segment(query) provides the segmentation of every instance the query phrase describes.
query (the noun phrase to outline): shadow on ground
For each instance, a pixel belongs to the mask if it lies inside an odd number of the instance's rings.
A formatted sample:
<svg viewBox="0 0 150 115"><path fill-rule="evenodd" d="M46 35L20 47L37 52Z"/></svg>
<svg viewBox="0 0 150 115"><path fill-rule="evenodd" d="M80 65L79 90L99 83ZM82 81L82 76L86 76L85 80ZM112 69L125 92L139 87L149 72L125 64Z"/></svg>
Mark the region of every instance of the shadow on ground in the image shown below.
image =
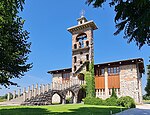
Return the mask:
<svg viewBox="0 0 150 115"><path fill-rule="evenodd" d="M121 109L115 108L106 108L90 107L81 107L77 109L69 109L68 108L69 112L53 112L45 108L31 108L26 107L22 108L18 108L0 109L0 115L110 115L111 111L112 111L113 114L121 111L119 110Z"/></svg>

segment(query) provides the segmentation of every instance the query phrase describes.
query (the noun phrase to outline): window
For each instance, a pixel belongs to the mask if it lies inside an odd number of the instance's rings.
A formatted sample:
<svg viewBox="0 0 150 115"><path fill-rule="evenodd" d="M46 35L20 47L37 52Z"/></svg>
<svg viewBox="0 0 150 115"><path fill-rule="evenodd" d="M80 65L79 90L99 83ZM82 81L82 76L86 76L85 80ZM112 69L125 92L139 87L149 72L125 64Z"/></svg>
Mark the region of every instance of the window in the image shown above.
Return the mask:
<svg viewBox="0 0 150 115"><path fill-rule="evenodd" d="M104 68L101 68L101 75L104 75Z"/></svg>
<svg viewBox="0 0 150 115"><path fill-rule="evenodd" d="M89 71L89 64L87 64L86 67L86 71Z"/></svg>
<svg viewBox="0 0 150 115"><path fill-rule="evenodd" d="M76 66L74 66L74 71L76 71Z"/></svg>
<svg viewBox="0 0 150 115"><path fill-rule="evenodd" d="M82 21L80 21L80 24L82 24Z"/></svg>
<svg viewBox="0 0 150 115"><path fill-rule="evenodd" d="M80 64L82 64L82 61L80 61Z"/></svg>
<svg viewBox="0 0 150 115"><path fill-rule="evenodd" d="M80 55L84 54L82 53L84 52L80 52Z"/></svg>
<svg viewBox="0 0 150 115"><path fill-rule="evenodd" d="M69 79L70 77L70 73L63 73L62 76L63 79Z"/></svg>
<svg viewBox="0 0 150 115"><path fill-rule="evenodd" d="M79 34L76 38L77 43L80 39L82 40L86 40L87 39L87 35L84 33Z"/></svg>
<svg viewBox="0 0 150 115"><path fill-rule="evenodd" d="M74 49L77 49L77 44L74 44Z"/></svg>
<svg viewBox="0 0 150 115"><path fill-rule="evenodd" d="M86 46L89 46L89 41L86 41Z"/></svg>
<svg viewBox="0 0 150 115"><path fill-rule="evenodd" d="M78 62L77 61L77 57L75 55L74 59L74 63Z"/></svg>
<svg viewBox="0 0 150 115"><path fill-rule="evenodd" d="M79 48L83 48L84 47L84 43L81 38L79 41Z"/></svg>
<svg viewBox="0 0 150 115"><path fill-rule="evenodd" d="M86 58L86 60L89 60L89 55L87 53Z"/></svg>
<svg viewBox="0 0 150 115"><path fill-rule="evenodd" d="M108 74L119 74L120 70L119 67L110 67L112 68L108 68Z"/></svg>
<svg viewBox="0 0 150 115"><path fill-rule="evenodd" d="M99 76L104 75L105 71L104 68L97 68L96 71L96 75Z"/></svg>
<svg viewBox="0 0 150 115"><path fill-rule="evenodd" d="M79 48L83 48L84 46L84 40L88 39L87 38L87 35L84 33L80 34L76 37L76 42L79 42Z"/></svg>

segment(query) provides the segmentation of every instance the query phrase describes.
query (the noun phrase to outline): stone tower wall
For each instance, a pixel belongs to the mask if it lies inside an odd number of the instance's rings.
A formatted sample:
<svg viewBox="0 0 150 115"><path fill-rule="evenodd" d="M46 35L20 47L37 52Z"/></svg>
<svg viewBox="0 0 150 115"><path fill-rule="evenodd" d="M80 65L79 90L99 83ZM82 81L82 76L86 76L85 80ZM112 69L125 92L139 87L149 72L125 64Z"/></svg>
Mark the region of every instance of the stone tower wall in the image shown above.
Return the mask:
<svg viewBox="0 0 150 115"><path fill-rule="evenodd" d="M89 27L90 28L83 29L79 31L76 31L72 36L72 50L76 50L74 48L74 44L77 44L77 50L72 52L72 70L73 68L72 72L74 73L74 66L76 66L76 70L81 66L80 62L81 60L83 64L86 60L86 56L88 53L89 57L89 62L91 62L94 57L93 50L94 50L93 47L93 30ZM78 43L76 39L79 34L82 34L80 33L85 33L87 35L87 39L83 41L84 43L84 48L82 49L80 51L79 46L79 41ZM78 62L74 63L74 59L75 55L77 57L77 61ZM86 47L86 43L87 41L89 42L89 46L88 47L90 48L85 48ZM82 51L82 55L81 53Z"/></svg>

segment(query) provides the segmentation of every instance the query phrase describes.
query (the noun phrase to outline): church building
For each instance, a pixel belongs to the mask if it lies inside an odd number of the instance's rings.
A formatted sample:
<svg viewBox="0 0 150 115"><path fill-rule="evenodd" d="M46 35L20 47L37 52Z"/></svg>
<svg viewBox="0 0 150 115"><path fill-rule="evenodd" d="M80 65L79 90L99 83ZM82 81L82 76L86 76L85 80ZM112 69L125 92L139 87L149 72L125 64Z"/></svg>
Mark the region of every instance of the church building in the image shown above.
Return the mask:
<svg viewBox="0 0 150 115"><path fill-rule="evenodd" d="M94 66L95 80L95 85L96 97L100 98L105 99L110 97L112 92L112 88L114 88L118 97L124 96L128 96L132 97L135 101L137 103L142 103L142 92L141 83L142 73L144 73L144 63L142 58L136 58L132 59L129 59L110 62L104 63L95 64ZM84 83L85 83L84 75L86 71L89 71L89 63L91 63L94 59L94 44L93 39L94 39L93 35L93 31L97 29L99 29L98 28L94 22L93 20L89 21L83 16L82 16L78 19L77 20L78 24L75 26L68 28L67 30L71 33L72 37L72 66L71 68L59 69L48 71L48 73L52 74L52 82L55 83L63 83L61 84L68 82L69 80L73 80L78 79Z"/></svg>

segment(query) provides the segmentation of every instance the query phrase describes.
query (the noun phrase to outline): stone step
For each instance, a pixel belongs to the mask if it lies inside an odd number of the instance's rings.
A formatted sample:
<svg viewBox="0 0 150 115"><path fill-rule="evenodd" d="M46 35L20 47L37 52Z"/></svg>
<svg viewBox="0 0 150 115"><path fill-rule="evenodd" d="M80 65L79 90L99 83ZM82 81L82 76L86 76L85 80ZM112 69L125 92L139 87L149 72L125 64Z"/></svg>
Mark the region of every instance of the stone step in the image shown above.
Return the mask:
<svg viewBox="0 0 150 115"><path fill-rule="evenodd" d="M21 105L23 102L23 96L19 97L18 97L9 101L1 102L0 105L3 106L16 105Z"/></svg>

